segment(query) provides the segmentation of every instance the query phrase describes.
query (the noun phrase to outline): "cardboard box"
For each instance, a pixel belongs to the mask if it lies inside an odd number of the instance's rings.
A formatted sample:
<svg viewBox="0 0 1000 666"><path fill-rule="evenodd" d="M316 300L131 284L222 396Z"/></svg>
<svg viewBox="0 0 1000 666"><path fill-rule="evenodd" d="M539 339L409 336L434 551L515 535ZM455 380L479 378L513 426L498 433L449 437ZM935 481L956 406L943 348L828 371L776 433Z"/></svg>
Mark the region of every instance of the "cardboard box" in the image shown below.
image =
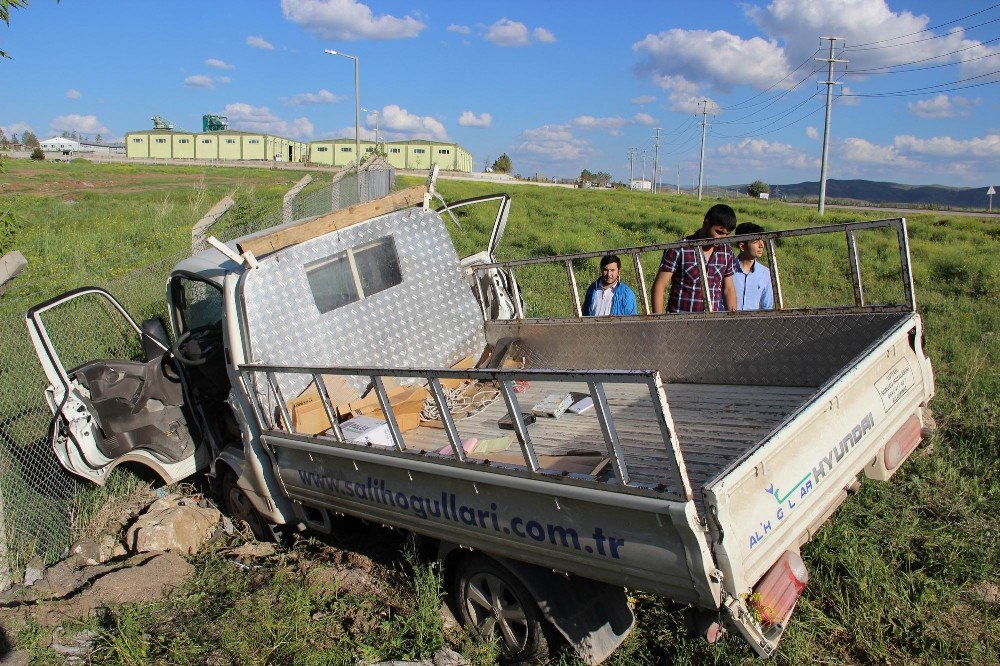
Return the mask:
<svg viewBox="0 0 1000 666"><path fill-rule="evenodd" d="M369 443L376 446L394 447L388 424L383 420L361 415L353 418L340 424L344 436L347 441L359 443Z"/></svg>

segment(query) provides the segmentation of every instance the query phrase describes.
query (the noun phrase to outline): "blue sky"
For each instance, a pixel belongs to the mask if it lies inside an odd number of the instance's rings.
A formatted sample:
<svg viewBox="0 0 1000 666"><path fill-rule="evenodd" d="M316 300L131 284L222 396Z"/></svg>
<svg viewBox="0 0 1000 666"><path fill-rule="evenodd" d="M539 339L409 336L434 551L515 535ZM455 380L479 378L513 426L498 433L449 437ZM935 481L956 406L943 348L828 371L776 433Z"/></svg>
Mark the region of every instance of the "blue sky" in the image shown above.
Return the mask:
<svg viewBox="0 0 1000 666"><path fill-rule="evenodd" d="M654 127L661 127L662 181L689 185L696 176L700 143L699 111L709 99L706 182L724 185L760 179L776 184L818 179L822 145L825 63L813 59L829 54L819 37L844 37L837 45L837 95L832 114L830 177L973 186L1000 185L1000 7L987 0L950 2L863 0L684 1L658 2L488 2L315 0L259 0L169 3L35 0L27 9L13 10L9 27L0 26L0 47L14 57L0 62L0 125L8 134L30 128L41 138L67 130L113 138L151 126L150 115L162 115L180 128L200 130L202 113L225 113L234 128L260 130L307 140L354 134L354 86L352 61L322 53L327 47L360 56L361 106L379 111L381 134L390 139L419 137L458 142L472 152L476 167L506 151L518 173L575 176L584 168L629 177L628 150L636 148L635 175L652 172ZM375 130L374 112L361 118L365 135Z"/></svg>

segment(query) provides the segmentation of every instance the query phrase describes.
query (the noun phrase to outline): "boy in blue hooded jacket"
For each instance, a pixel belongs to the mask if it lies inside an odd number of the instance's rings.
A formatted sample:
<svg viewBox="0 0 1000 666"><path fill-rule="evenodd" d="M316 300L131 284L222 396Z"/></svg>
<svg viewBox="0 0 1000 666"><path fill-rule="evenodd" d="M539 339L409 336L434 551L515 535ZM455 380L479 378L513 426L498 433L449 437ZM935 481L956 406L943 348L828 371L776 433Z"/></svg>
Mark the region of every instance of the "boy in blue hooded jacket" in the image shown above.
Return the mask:
<svg viewBox="0 0 1000 666"><path fill-rule="evenodd" d="M588 287L582 308L584 316L620 316L637 314L637 303L635 294L630 287L622 282L620 278L621 261L617 255L605 255L600 262L601 276Z"/></svg>

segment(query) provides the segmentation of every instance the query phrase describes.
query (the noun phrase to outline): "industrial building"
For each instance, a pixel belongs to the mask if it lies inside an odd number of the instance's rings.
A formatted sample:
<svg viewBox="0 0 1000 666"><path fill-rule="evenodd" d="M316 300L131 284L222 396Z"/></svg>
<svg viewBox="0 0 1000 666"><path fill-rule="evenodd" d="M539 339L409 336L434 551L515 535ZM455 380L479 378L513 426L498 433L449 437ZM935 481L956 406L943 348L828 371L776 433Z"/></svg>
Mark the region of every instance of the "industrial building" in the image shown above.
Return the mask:
<svg viewBox="0 0 1000 666"><path fill-rule="evenodd" d="M308 161L309 144L268 134L231 130L223 130L204 132L189 132L170 129L152 129L126 133L126 144L127 156L131 158L194 159L296 161Z"/></svg>
<svg viewBox="0 0 1000 666"><path fill-rule="evenodd" d="M203 132L175 131L173 123L159 116L152 116L153 129L126 133L125 153L132 158L231 160L253 160L303 162L334 166L345 166L355 162L356 144L354 138L340 138L314 141L307 143L268 134L229 129L228 119L224 116L207 114L203 116ZM436 164L443 170L472 172L472 155L458 144L425 140L383 142L361 141L362 158L376 150L376 144L395 168L425 170Z"/></svg>
<svg viewBox="0 0 1000 666"><path fill-rule="evenodd" d="M403 169L425 170L436 164L444 170L472 172L472 155L458 144L424 140L410 140L408 141L380 142L379 146L392 166ZM310 162L335 166L345 166L355 161L356 144L354 138L338 138L310 142ZM375 141L360 141L362 157L375 150Z"/></svg>

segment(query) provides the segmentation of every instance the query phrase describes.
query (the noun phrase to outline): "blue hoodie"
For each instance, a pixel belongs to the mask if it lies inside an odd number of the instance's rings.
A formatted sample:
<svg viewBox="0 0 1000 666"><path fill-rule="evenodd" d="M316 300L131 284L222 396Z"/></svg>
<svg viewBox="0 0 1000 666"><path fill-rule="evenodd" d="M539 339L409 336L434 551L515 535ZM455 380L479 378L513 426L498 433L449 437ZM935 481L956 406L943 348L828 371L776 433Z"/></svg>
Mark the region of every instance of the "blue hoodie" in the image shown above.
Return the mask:
<svg viewBox="0 0 1000 666"><path fill-rule="evenodd" d="M637 303L635 294L629 286L620 280L614 291L610 315L614 316L637 315ZM588 287L582 308L584 316L595 316L597 290L602 288L602 279L600 278Z"/></svg>

